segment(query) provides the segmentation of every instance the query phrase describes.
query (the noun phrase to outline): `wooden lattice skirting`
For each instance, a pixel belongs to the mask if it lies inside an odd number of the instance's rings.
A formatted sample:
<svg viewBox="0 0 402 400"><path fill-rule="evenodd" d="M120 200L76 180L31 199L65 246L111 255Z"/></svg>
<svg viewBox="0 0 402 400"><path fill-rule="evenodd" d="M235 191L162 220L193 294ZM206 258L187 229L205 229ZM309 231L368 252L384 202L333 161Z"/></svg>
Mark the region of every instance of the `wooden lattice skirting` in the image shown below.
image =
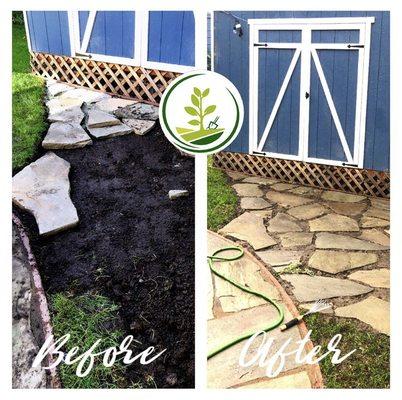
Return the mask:
<svg viewBox="0 0 402 400"><path fill-rule="evenodd" d="M372 170L340 167L321 164L308 163L299 161L279 159L240 153L225 152L221 152L214 155L214 166L226 170L265 177L277 179L281 181L327 189L338 190L358 194L389 198L390 194L390 173Z"/></svg>
<svg viewBox="0 0 402 400"><path fill-rule="evenodd" d="M179 75L179 73L130 66L65 56L31 52L31 64L32 70L36 75L79 86L85 86L92 89L110 93L125 98L134 98L152 104L158 104L165 89L169 83Z"/></svg>

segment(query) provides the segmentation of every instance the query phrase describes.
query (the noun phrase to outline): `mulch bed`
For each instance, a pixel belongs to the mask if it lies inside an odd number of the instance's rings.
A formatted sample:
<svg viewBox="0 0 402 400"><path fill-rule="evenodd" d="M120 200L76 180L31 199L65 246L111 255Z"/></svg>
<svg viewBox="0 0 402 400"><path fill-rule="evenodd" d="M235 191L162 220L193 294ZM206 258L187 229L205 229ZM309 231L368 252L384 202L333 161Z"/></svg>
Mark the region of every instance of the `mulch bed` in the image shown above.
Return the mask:
<svg viewBox="0 0 402 400"><path fill-rule="evenodd" d="M131 334L142 343L141 350L153 345L158 349L167 348L165 355L145 367L135 363L127 369L127 380L133 382L146 382L148 376L152 376L158 387L194 387L194 160L183 156L167 141L158 127L144 137L133 135L99 141L83 149L54 151L57 155L70 162L71 198L77 209L80 221L77 227L47 238L39 238L34 218L15 209L29 231L34 253L37 259L46 293L68 292L74 295L96 292L107 296L120 306L120 314L126 335ZM172 189L189 189L189 196L170 201L167 192Z"/></svg>

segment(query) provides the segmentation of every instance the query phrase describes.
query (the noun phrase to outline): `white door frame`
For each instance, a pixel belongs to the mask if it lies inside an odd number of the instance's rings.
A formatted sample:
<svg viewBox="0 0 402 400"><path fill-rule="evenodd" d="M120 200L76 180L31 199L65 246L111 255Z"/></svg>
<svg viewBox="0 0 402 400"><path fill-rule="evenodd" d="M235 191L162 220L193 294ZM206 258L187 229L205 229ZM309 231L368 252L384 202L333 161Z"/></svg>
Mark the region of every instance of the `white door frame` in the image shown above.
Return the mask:
<svg viewBox="0 0 402 400"><path fill-rule="evenodd" d="M90 58L94 60L133 66L140 66L175 72L185 72L196 69L206 69L207 63L207 47L206 42L207 38L206 21L206 13L199 11L193 11L195 23L195 44L194 48L195 56L195 66L190 66L148 61L148 31L149 11L131 10L135 12L135 41L134 58L129 58L110 56L99 54L89 54L87 50L97 11L89 11L89 16L82 43L80 39L79 18L78 11L68 11L71 53L73 57L86 58Z"/></svg>
<svg viewBox="0 0 402 400"><path fill-rule="evenodd" d="M339 165L363 168L367 98L371 24L375 22L375 17L359 18L345 18L267 19L252 19L248 20L250 31L250 54L249 107L250 111L249 126L249 153L254 154L259 154L271 157L306 161L331 165ZM354 149L350 151L334 104L317 54L317 49L339 49L353 51L358 51L358 60ZM310 77L311 65L317 70L321 85L324 91L346 158L347 162L314 158L308 156L309 125L309 108L310 100L305 98L305 93L310 93ZM293 155L263 152L262 150L274 121L282 99L288 85L298 59L301 57L300 82L299 147L297 155ZM259 50L264 47L278 49L295 49L295 53L289 67L263 134L262 138L258 144L258 58ZM311 33L315 30L359 30L359 43L311 43ZM258 34L262 30L296 30L301 31L301 43L260 43Z"/></svg>

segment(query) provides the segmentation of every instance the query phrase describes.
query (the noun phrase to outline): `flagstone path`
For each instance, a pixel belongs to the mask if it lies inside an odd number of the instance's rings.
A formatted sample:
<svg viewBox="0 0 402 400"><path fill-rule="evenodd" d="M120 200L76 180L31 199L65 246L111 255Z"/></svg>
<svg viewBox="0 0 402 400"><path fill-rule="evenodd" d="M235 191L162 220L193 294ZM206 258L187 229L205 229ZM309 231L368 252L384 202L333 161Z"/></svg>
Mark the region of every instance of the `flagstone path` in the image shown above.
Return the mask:
<svg viewBox="0 0 402 400"><path fill-rule="evenodd" d="M267 325L269 321L277 317L277 312L272 306L262 299L242 291L213 274L209 270L208 281L208 352L228 343L246 332L255 332ZM252 388L309 388L322 386L322 380L318 365L296 365L293 357L286 360L281 374L274 378L267 378L265 369L257 364L247 367L240 367L239 362L239 355L245 343L241 342L207 360L208 387L215 388L243 387ZM233 262L215 262L215 267L222 273L237 282L263 293L279 302L284 308L285 320L292 319L297 313L295 306L289 297L274 277L257 258L247 251L242 258ZM286 340L291 339L291 343L287 351L295 350L297 346L296 342L306 335L305 324L282 333L278 328L268 333L268 337L274 339L274 343L268 355L273 355ZM233 242L213 232L208 232L208 253L210 254L223 247L233 246ZM254 353L261 343L261 339L257 339L251 348Z"/></svg>
<svg viewBox="0 0 402 400"><path fill-rule="evenodd" d="M109 138L129 134L144 135L154 127L158 118L158 107L133 101L113 97L108 94L94 91L83 88L76 88L63 83L47 80L47 100L49 128L42 142L42 147L47 150L68 149L78 149L93 144L93 140ZM40 235L49 235L75 226L79 221L78 215L70 197L70 187L69 176L70 164L50 151L43 156L27 166L13 177L13 191L12 196L14 204L33 214L38 225Z"/></svg>
<svg viewBox="0 0 402 400"><path fill-rule="evenodd" d="M301 306L319 299L326 299L332 303L332 309L326 312L339 317L357 320L374 330L389 335L390 327L389 318L390 236L390 199L375 198L284 183L261 177L252 177L235 172L227 172L232 186L240 199L239 215L220 230L220 234L237 242L247 248L264 263L267 269L275 274L297 304Z"/></svg>

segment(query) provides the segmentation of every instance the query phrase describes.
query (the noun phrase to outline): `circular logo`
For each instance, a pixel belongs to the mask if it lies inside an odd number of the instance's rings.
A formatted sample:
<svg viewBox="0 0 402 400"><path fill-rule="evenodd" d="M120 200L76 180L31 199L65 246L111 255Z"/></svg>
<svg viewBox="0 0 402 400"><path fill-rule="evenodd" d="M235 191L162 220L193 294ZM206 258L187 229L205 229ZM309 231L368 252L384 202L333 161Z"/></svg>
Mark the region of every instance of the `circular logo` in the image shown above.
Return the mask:
<svg viewBox="0 0 402 400"><path fill-rule="evenodd" d="M182 151L193 154L212 154L228 146L237 136L243 123L244 109L240 94L234 85L225 77L217 73L209 71L192 71L181 75L169 84L162 97L159 112L160 121L163 132L170 142Z"/></svg>

